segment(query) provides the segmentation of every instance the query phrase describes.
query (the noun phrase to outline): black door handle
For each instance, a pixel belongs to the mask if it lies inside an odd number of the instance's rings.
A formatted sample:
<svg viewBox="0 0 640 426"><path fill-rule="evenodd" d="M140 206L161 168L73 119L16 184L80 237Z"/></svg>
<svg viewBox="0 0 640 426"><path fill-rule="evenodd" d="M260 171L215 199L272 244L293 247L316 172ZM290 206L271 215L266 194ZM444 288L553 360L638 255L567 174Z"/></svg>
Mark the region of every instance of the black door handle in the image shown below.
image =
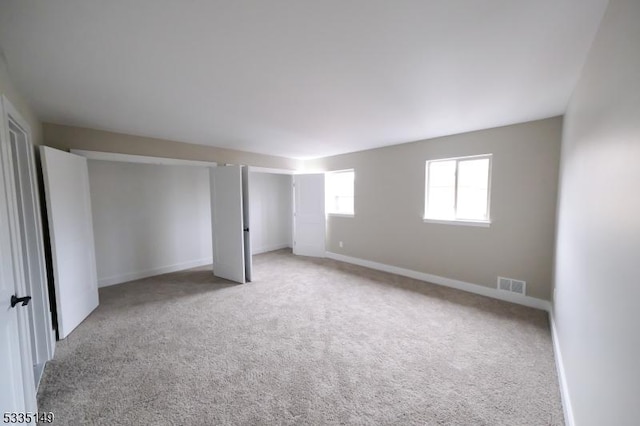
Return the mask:
<svg viewBox="0 0 640 426"><path fill-rule="evenodd" d="M249 228L247 227L248 228L244 228L244 232L249 232Z"/></svg>
<svg viewBox="0 0 640 426"><path fill-rule="evenodd" d="M31 296L27 296L18 298L14 295L12 295L11 300L11 308L15 307L18 303L22 303L22 307L28 305L29 301L31 300Z"/></svg>

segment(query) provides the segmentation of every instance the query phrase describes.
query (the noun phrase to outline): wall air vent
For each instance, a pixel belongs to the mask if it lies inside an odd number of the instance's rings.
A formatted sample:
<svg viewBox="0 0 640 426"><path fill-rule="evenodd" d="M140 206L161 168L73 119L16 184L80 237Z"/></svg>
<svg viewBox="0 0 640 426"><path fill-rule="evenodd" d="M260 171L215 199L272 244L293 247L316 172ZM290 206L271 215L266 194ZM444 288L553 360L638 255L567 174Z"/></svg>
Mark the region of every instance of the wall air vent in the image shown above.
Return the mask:
<svg viewBox="0 0 640 426"><path fill-rule="evenodd" d="M499 290L507 291L523 295L527 294L526 293L526 283L525 281L508 278L502 277L498 277L497 286Z"/></svg>
<svg viewBox="0 0 640 426"><path fill-rule="evenodd" d="M498 289L502 290L511 291L511 280L506 278L500 277L498 277Z"/></svg>

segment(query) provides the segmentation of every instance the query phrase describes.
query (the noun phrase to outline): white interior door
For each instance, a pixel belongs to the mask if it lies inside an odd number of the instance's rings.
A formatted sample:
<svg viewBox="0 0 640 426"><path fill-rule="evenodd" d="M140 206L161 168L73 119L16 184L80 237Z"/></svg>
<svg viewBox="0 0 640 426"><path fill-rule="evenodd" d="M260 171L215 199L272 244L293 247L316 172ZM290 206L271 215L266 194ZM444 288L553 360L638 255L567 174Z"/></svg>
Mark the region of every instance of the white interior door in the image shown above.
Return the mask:
<svg viewBox="0 0 640 426"><path fill-rule="evenodd" d="M293 253L297 255L320 257L325 257L325 217L324 174L303 174L294 176L294 236Z"/></svg>
<svg viewBox="0 0 640 426"><path fill-rule="evenodd" d="M44 367L44 363L53 358L55 343L55 335L52 325L45 263L40 206L33 153L33 145L29 142L27 132L10 118L8 124L10 145L12 156L16 190L16 199L18 210L18 226L21 238L22 254L26 291L32 298L28 306L31 334L31 344L33 355L34 373L38 384Z"/></svg>
<svg viewBox="0 0 640 426"><path fill-rule="evenodd" d="M28 296L21 275L16 254L20 254L16 249L19 238L15 221L15 198L12 185L11 167L8 144L1 125L5 115L0 103L0 162L0 369L0 413L11 412L22 413L36 411L35 390L31 358L30 339L26 307L21 303L12 303L12 296L23 297Z"/></svg>
<svg viewBox="0 0 640 426"><path fill-rule="evenodd" d="M251 233L250 207L250 194L249 171L249 166L242 166L242 189L243 211L244 248L245 268L245 278L247 282L252 282L252 256Z"/></svg>
<svg viewBox="0 0 640 426"><path fill-rule="evenodd" d="M42 146L40 148L45 188L53 264L55 293L58 324L58 334L61 339L67 337L99 304L92 219L87 162L86 158L51 148Z"/></svg>
<svg viewBox="0 0 640 426"><path fill-rule="evenodd" d="M18 330L18 310L22 309L21 304L12 308L11 299L16 293L14 282L9 225L7 214L6 194L4 188L0 188L0 196L2 200L0 211L0 337L0 362L2 378L0 380L0 412L25 412L24 389L22 374L22 362L28 362L31 366L31 357L22 360L21 354ZM0 185L4 186L4 181L0 175Z"/></svg>
<svg viewBox="0 0 640 426"><path fill-rule="evenodd" d="M213 274L219 277L240 283L246 283L244 231L244 219L242 189L242 175L241 166L237 165L212 167L210 171L213 256Z"/></svg>

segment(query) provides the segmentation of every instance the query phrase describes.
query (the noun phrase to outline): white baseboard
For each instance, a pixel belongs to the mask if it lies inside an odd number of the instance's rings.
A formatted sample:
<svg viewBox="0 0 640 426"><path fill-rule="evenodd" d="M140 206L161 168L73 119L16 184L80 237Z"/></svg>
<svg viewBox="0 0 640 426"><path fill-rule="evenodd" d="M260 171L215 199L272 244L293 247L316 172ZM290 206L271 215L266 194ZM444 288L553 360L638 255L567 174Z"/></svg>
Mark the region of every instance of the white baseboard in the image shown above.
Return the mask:
<svg viewBox="0 0 640 426"><path fill-rule="evenodd" d="M288 243L284 243L282 244L273 245L269 246L265 246L257 248L253 248L252 250L252 254L254 255L268 252L282 249L287 248L291 248L291 245Z"/></svg>
<svg viewBox="0 0 640 426"><path fill-rule="evenodd" d="M108 277L98 278L98 287L104 287L121 283L153 276L192 268L212 264L212 258L205 258L196 260L183 262L167 266L141 271L137 271Z"/></svg>
<svg viewBox="0 0 640 426"><path fill-rule="evenodd" d="M39 388L39 387L44 371L46 363L47 362L43 362L43 363L35 365L34 366L34 374L36 392Z"/></svg>
<svg viewBox="0 0 640 426"><path fill-rule="evenodd" d="M332 259L391 273L427 282L493 298L534 308L549 311L551 306L549 301L499 290L496 288L491 288L484 286L425 273L380 263L330 252L326 252L326 257Z"/></svg>
<svg viewBox="0 0 640 426"><path fill-rule="evenodd" d="M573 426L575 425L573 413L567 380L564 367L564 363L559 342L559 339L555 322L555 318L553 309L549 309L549 317L551 328L552 339L554 351L556 367L559 381L562 404L564 413L564 418L566 426Z"/></svg>

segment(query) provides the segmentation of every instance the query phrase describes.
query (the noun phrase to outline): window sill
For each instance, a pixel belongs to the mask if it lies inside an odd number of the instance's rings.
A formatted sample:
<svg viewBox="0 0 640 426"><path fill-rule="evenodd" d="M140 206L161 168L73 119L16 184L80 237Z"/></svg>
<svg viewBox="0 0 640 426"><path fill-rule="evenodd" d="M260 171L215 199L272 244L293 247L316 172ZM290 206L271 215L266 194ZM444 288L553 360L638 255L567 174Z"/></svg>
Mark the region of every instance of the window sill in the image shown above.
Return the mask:
<svg viewBox="0 0 640 426"><path fill-rule="evenodd" d="M450 220L437 219L423 218L423 222L426 223L442 224L451 225L467 226L480 227L490 227L491 223L491 220L485 221L457 220L454 219Z"/></svg>
<svg viewBox="0 0 640 426"><path fill-rule="evenodd" d="M355 216L353 213L349 214L350 213L327 213L327 216L337 217L341 217L352 218Z"/></svg>

